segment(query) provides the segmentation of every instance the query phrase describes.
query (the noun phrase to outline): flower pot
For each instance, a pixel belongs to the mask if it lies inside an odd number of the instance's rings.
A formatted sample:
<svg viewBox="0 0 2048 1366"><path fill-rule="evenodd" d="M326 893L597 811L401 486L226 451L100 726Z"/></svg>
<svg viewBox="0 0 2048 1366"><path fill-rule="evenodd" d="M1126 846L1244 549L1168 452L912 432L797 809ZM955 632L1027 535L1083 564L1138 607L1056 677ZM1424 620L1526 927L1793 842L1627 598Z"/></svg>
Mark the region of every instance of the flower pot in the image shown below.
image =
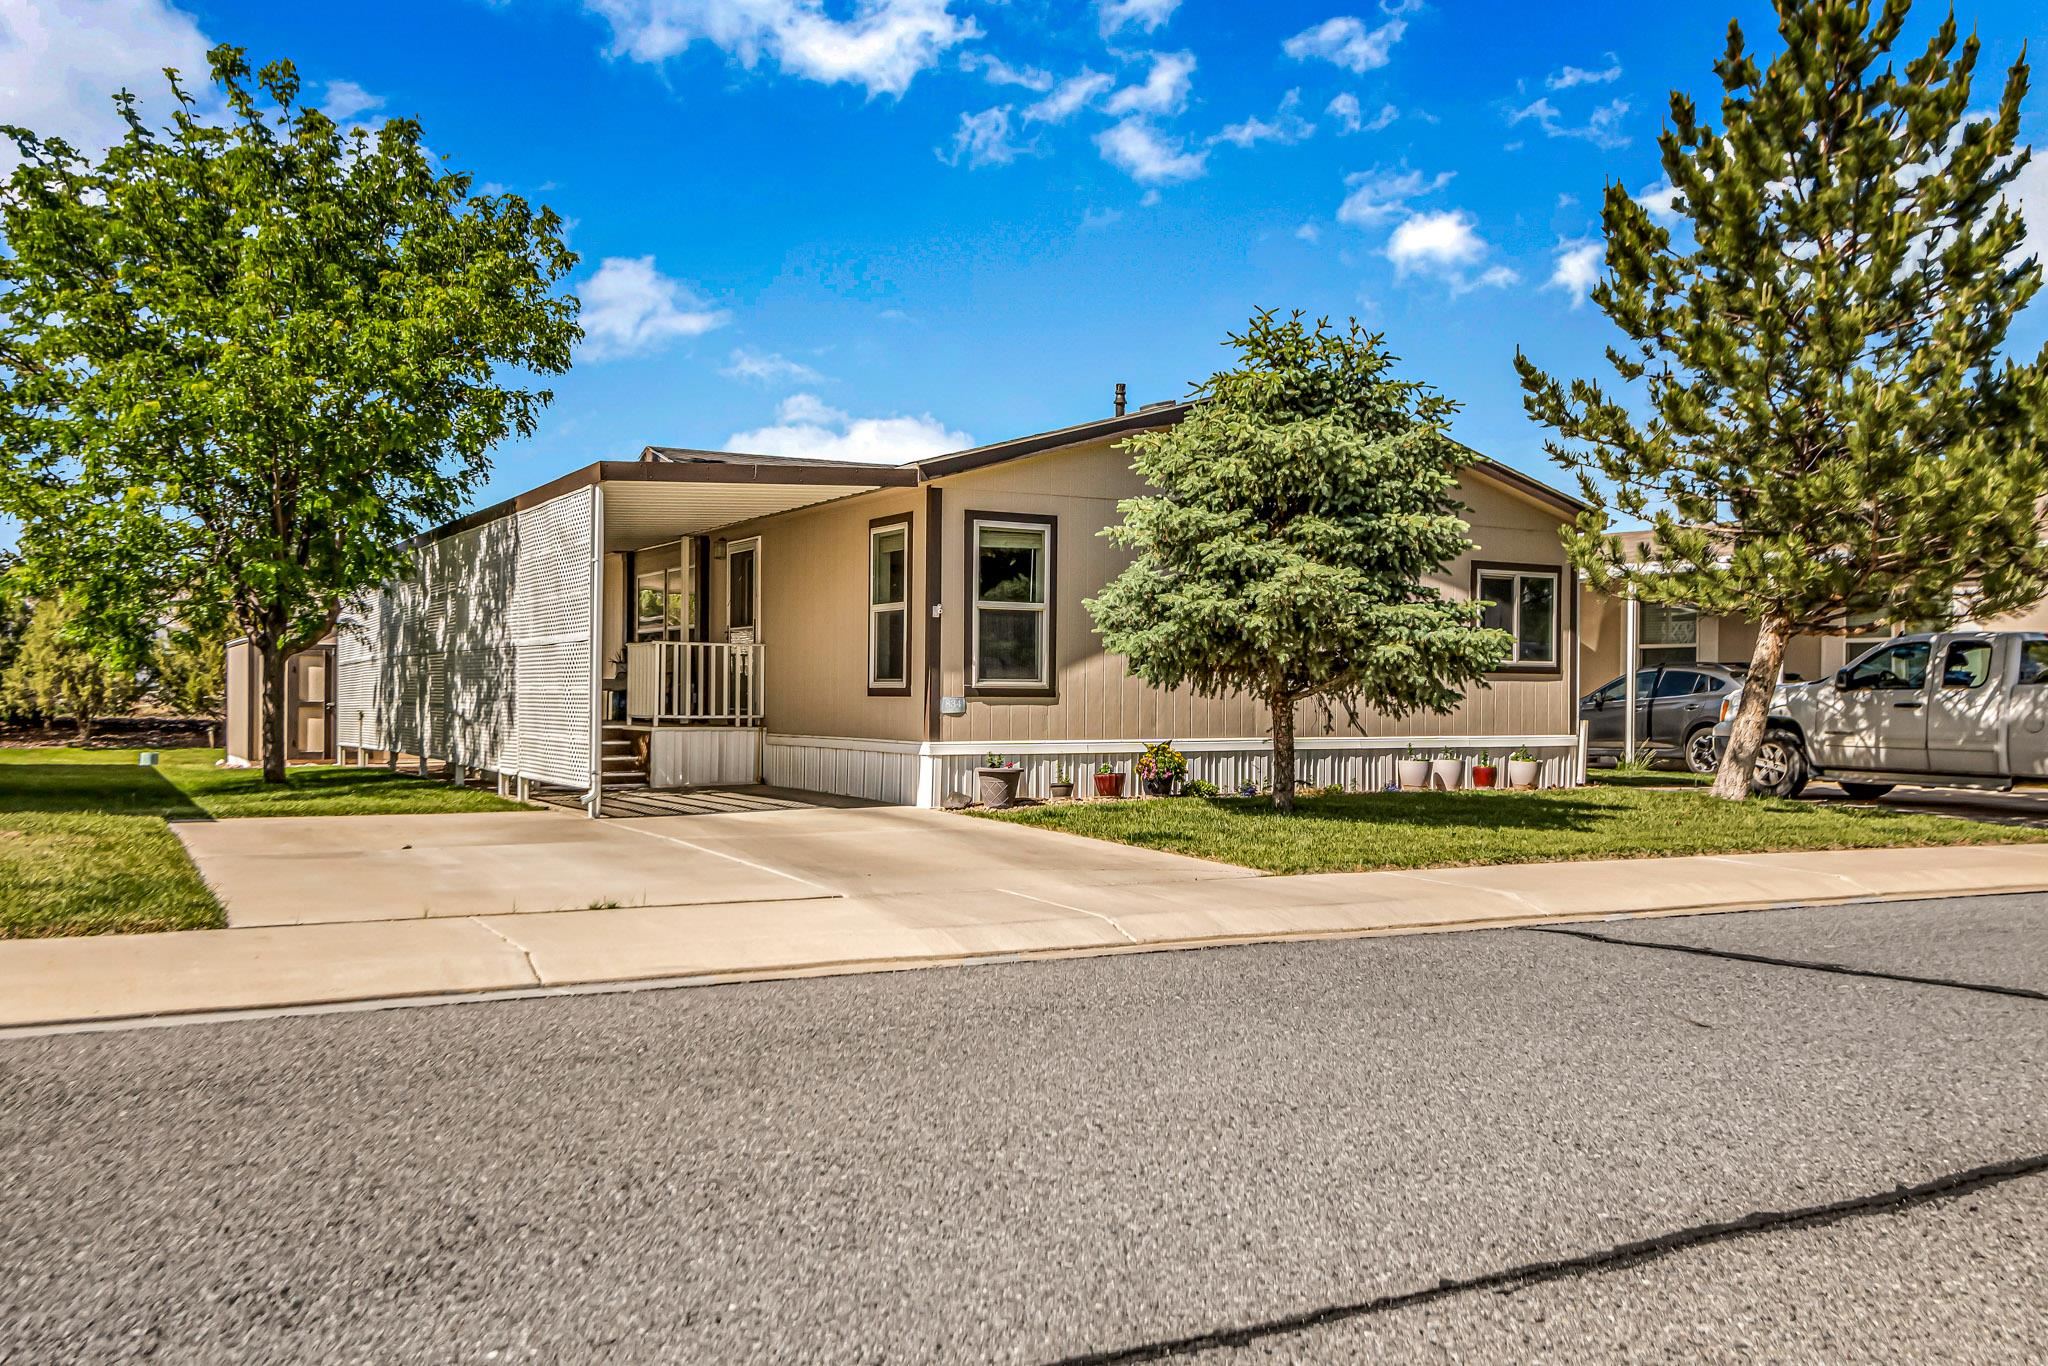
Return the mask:
<svg viewBox="0 0 2048 1366"><path fill-rule="evenodd" d="M1055 800L1065 800L1073 798L1074 786L1073 782L1056 782L1051 784L1049 790L1051 798Z"/></svg>
<svg viewBox="0 0 2048 1366"><path fill-rule="evenodd" d="M1474 765L1471 771L1471 778L1474 788L1492 788L1496 786L1498 771L1494 765Z"/></svg>
<svg viewBox="0 0 2048 1366"><path fill-rule="evenodd" d="M998 768L978 767L976 771L978 800L984 806L994 810L1014 805L1022 775L1022 768Z"/></svg>
<svg viewBox="0 0 2048 1366"><path fill-rule="evenodd" d="M1095 794L1099 797L1110 798L1120 797L1123 793L1124 775L1119 772L1104 774L1098 773L1093 776Z"/></svg>
<svg viewBox="0 0 2048 1366"><path fill-rule="evenodd" d="M1509 785L1514 788L1533 788L1538 785L1540 770L1540 762L1535 760L1511 760L1507 765Z"/></svg>
<svg viewBox="0 0 2048 1366"><path fill-rule="evenodd" d="M1397 775L1398 785L1404 789L1420 789L1428 786L1431 766L1429 760L1415 759L1402 759L1397 761Z"/></svg>
<svg viewBox="0 0 2048 1366"><path fill-rule="evenodd" d="M1463 759L1438 759L1430 761L1429 787L1449 791L1457 790L1463 786L1465 767Z"/></svg>
<svg viewBox="0 0 2048 1366"><path fill-rule="evenodd" d="M1169 797L1173 795L1177 781L1173 776L1163 776L1142 779L1145 795L1155 797Z"/></svg>

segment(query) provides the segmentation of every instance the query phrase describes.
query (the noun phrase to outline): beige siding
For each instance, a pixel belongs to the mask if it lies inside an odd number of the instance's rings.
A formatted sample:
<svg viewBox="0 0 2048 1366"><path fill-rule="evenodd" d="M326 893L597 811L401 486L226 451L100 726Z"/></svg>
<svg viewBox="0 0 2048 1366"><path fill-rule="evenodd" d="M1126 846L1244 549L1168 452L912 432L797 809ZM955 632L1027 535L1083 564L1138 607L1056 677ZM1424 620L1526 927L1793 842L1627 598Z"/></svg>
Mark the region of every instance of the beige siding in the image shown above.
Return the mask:
<svg viewBox="0 0 2048 1366"><path fill-rule="evenodd" d="M914 740L923 739L925 528L922 491L897 488L737 525L719 532L713 542L760 537L760 609L757 635L764 647L764 688L767 728L779 734ZM869 696L867 671L868 615L867 554L871 519L911 514L908 644L908 696ZM709 638L723 641L727 627L727 563L714 554L710 567Z"/></svg>
<svg viewBox="0 0 2048 1366"><path fill-rule="evenodd" d="M964 696L967 631L966 541L969 512L1051 515L1058 518L1055 591L1057 689L1054 698L970 698L966 716L943 718L938 740L982 743L1093 738L1212 738L1260 736L1269 728L1262 706L1244 695L1205 700L1185 690L1162 691L1131 677L1122 658L1104 652L1083 603L1127 563L1128 557L1097 534L1117 519L1116 500L1145 492L1125 455L1104 441L942 479L944 509L941 691ZM1459 597L1470 595L1474 560L1555 566L1561 575L1560 657L1570 662L1577 648L1572 626L1574 597L1557 534L1562 515L1474 475L1462 487L1478 549L1449 567L1438 583ZM1403 721L1364 716L1366 733L1375 735L1562 734L1575 728L1569 668L1543 676L1500 677L1473 691L1451 717L1417 716ZM1302 708L1302 734L1357 734L1341 717L1327 727L1314 707Z"/></svg>

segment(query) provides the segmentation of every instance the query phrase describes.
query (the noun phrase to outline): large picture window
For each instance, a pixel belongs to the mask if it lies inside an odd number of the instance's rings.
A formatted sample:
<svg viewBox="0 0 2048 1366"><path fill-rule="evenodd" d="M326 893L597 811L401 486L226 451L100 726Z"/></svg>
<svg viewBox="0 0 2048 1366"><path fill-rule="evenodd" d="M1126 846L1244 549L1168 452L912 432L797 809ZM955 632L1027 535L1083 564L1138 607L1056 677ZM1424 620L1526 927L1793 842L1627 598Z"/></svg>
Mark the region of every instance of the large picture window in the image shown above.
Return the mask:
<svg viewBox="0 0 2048 1366"><path fill-rule="evenodd" d="M1499 569L1481 569L1476 576L1475 596L1484 603L1483 625L1507 632L1514 642L1505 667L1553 670L1559 666L1559 572L1552 570Z"/></svg>
<svg viewBox="0 0 2048 1366"><path fill-rule="evenodd" d="M908 561L910 536L907 522L871 526L869 553L868 615L869 635L869 690L883 692L908 692Z"/></svg>
<svg viewBox="0 0 2048 1366"><path fill-rule="evenodd" d="M1051 628L1053 526L1050 520L977 516L971 521L970 582L973 607L970 629L971 681L976 688L992 690L1043 691L1052 685Z"/></svg>

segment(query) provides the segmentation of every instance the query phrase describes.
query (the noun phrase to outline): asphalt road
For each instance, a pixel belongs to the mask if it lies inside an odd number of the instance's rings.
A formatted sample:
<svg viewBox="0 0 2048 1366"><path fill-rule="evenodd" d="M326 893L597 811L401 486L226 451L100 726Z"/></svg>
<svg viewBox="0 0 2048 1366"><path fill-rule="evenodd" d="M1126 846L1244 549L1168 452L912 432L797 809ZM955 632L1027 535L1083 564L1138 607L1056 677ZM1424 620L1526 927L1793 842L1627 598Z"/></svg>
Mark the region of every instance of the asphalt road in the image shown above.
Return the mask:
<svg viewBox="0 0 2048 1366"><path fill-rule="evenodd" d="M1808 1360L2043 1361L2048 1343L2048 897L1589 924L1601 940L1536 929L1251 947L728 987L0 1040L0 1361L467 1361Z"/></svg>

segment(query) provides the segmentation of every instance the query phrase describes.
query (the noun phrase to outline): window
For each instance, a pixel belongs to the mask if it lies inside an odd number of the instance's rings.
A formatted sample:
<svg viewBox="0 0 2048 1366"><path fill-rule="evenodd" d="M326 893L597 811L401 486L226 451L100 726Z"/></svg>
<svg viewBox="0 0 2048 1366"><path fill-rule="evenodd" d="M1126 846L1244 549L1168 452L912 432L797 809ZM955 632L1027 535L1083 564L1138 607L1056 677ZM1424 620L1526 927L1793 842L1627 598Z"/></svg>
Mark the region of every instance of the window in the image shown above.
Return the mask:
<svg viewBox="0 0 2048 1366"><path fill-rule="evenodd" d="M871 691L908 691L907 623L909 528L906 522L871 527L869 562L869 684Z"/></svg>
<svg viewBox="0 0 2048 1366"><path fill-rule="evenodd" d="M1476 596L1485 603L1483 625L1508 632L1515 642L1507 667L1555 667L1557 662L1557 632L1558 574L1554 571L1482 570L1478 576Z"/></svg>
<svg viewBox="0 0 2048 1366"><path fill-rule="evenodd" d="M971 681L979 688L1002 690L1042 690L1050 687L1051 595L1051 555L1053 528L1051 520L1008 520L991 517L972 521L970 571L973 606L971 629Z"/></svg>
<svg viewBox="0 0 2048 1366"><path fill-rule="evenodd" d="M728 587L727 626L729 631L753 631L757 625L759 540L731 544L728 551L727 580Z"/></svg>
<svg viewBox="0 0 2048 1366"><path fill-rule="evenodd" d="M1847 670L1847 687L1892 690L1919 690L1924 686L1931 654L1931 643L1926 641L1909 641L1886 646L1867 655Z"/></svg>
<svg viewBox="0 0 2048 1366"><path fill-rule="evenodd" d="M690 568L692 562L687 546L673 544L640 550L634 556L634 638L639 639L685 639L696 616Z"/></svg>
<svg viewBox="0 0 2048 1366"><path fill-rule="evenodd" d="M2037 637L2025 640L2022 644L2018 683L2022 685L2030 685L2048 683L2048 639Z"/></svg>
<svg viewBox="0 0 2048 1366"><path fill-rule="evenodd" d="M1589 696L1588 700L1600 706L1623 706L1626 702L1627 678L1616 678ZM1656 679L1656 670L1646 669L1638 672L1636 676L1636 695L1639 702L1649 697Z"/></svg>
<svg viewBox="0 0 2048 1366"><path fill-rule="evenodd" d="M1941 677L1942 688L1975 689L1987 683L1991 677L1992 643L1988 640L1951 641L1946 650Z"/></svg>
<svg viewBox="0 0 2048 1366"><path fill-rule="evenodd" d="M1654 696L1659 699L1688 696L1696 692L1706 691L1708 681L1705 676L1689 670L1666 669L1659 678L1654 691Z"/></svg>
<svg viewBox="0 0 2048 1366"><path fill-rule="evenodd" d="M1645 603L1640 606L1639 633L1639 654L1644 665L1680 665L1698 662L1698 611L1690 606L1671 604Z"/></svg>

